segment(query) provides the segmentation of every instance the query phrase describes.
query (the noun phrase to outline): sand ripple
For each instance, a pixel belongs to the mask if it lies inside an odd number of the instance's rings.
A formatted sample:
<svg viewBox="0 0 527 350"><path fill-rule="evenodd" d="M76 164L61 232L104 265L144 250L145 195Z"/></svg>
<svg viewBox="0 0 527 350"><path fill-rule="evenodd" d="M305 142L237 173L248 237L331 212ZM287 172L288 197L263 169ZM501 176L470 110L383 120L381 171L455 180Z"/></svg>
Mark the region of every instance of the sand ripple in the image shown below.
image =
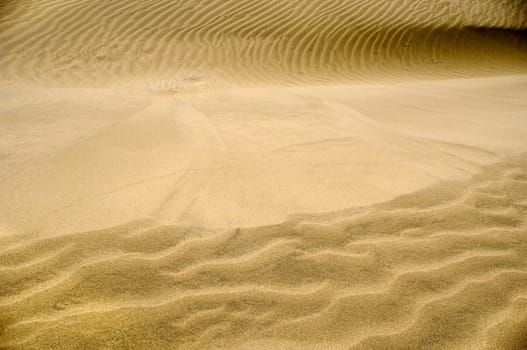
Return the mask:
<svg viewBox="0 0 527 350"><path fill-rule="evenodd" d="M19 79L40 84L127 85L158 91L198 90L236 84L295 84L311 83L324 84L354 80L421 77L437 78L526 72L527 66L525 31L527 27L527 8L523 0L493 1L342 0L320 1L294 0L253 0L231 1L158 0L154 1L132 0L93 1L44 0L40 1L7 1L0 10L0 78Z"/></svg>
<svg viewBox="0 0 527 350"><path fill-rule="evenodd" d="M282 224L265 227L220 231L159 225L148 219L105 230L50 238L27 237L2 237L0 256L0 346L4 349L84 349L88 348L135 349L271 348L430 349L523 349L527 343L527 239L526 235L527 193L527 156L510 159L489 167L469 181L444 183L379 205L321 215L300 216Z"/></svg>

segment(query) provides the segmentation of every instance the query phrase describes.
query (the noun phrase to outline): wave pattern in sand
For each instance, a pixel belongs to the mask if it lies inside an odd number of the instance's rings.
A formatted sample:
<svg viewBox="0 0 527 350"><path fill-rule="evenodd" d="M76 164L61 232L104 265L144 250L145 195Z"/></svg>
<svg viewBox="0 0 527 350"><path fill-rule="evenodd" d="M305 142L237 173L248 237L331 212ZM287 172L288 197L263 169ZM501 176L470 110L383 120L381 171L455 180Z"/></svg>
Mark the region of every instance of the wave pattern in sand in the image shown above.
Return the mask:
<svg viewBox="0 0 527 350"><path fill-rule="evenodd" d="M490 167L470 181L445 183L379 205L330 214L297 217L280 225L220 232L201 229L159 225L147 220L105 230L44 239L30 236L2 238L0 256L0 349L140 349L201 349L205 348L288 349L344 348L351 349L524 349L527 344L527 158L523 155Z"/></svg>
<svg viewBox="0 0 527 350"><path fill-rule="evenodd" d="M43 0L39 1L7 1L0 11L0 77L13 80L22 79L40 84L107 85L123 84L167 92L235 84L270 83L291 84L316 83L396 77L450 77L525 72L527 59L525 32L527 28L527 7L523 0L473 2L468 1L368 0L333 0L329 1L281 0L206 1L180 0L132 1L128 0L92 1Z"/></svg>

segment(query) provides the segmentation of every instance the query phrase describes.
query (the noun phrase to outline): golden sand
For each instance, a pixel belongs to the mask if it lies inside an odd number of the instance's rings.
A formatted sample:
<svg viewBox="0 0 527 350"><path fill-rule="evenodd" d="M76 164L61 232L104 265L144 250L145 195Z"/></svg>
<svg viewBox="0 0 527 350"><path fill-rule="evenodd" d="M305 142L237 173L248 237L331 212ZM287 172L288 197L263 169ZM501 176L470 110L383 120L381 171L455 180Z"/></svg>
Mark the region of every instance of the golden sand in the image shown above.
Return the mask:
<svg viewBox="0 0 527 350"><path fill-rule="evenodd" d="M0 0L0 349L442 349L527 350L527 4L522 0L497 1L427 0L178 0Z"/></svg>

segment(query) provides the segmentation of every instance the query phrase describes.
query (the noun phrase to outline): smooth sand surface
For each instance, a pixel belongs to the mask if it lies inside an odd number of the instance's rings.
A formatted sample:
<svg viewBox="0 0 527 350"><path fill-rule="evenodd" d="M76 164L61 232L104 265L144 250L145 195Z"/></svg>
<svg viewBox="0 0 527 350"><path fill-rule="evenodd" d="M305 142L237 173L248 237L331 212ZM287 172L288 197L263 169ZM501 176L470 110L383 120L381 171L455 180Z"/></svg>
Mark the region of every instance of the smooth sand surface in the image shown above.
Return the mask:
<svg viewBox="0 0 527 350"><path fill-rule="evenodd" d="M0 349L527 349L527 5L524 1L308 0L211 0L207 1L131 0L10 0L0 2Z"/></svg>

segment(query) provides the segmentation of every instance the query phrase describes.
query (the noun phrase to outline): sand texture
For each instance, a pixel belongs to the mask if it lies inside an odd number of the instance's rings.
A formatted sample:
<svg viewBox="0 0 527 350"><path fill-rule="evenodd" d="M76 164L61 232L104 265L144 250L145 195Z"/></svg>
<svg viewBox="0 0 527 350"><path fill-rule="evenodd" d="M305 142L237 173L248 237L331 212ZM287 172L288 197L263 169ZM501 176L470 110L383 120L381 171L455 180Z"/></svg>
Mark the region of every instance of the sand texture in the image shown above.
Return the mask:
<svg viewBox="0 0 527 350"><path fill-rule="evenodd" d="M527 344L527 3L523 0L71 0L0 0L0 350L53 349L337 350L392 349L526 350Z"/></svg>

